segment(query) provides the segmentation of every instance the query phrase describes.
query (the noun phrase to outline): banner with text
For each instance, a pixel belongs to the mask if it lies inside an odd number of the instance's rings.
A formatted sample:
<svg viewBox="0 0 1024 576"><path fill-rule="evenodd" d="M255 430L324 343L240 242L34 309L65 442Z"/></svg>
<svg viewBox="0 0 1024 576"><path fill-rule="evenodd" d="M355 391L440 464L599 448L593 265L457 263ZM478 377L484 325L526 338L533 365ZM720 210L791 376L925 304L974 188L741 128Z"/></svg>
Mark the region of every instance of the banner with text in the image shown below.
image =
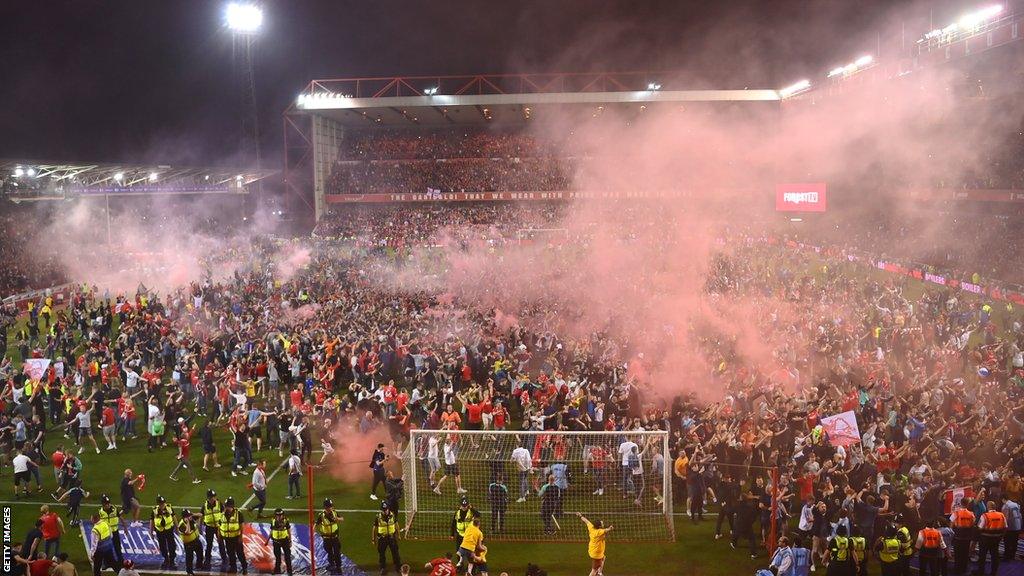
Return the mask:
<svg viewBox="0 0 1024 576"><path fill-rule="evenodd" d="M787 212L825 212L827 207L826 185L823 181L815 183L785 183L776 185L776 211Z"/></svg>
<svg viewBox="0 0 1024 576"><path fill-rule="evenodd" d="M123 525L119 529L124 557L133 561L137 570L164 573L185 573L184 549L180 536L176 534L177 570L169 571L159 568L163 562L155 536L150 534L148 523L131 522ZM273 547L269 539L270 525L266 523L248 523L243 525L243 544L250 574L272 574L274 567ZM292 565L295 574L311 574L309 531L307 524L291 524ZM316 565L319 573L321 566L326 573L328 558L319 534L314 534L315 542ZM342 555L342 571L335 573L347 576L367 576L348 556ZM92 549L93 539L92 522L83 520L81 524L82 537L87 551ZM220 568L220 559L218 546L213 545L211 565ZM205 550L205 536L201 535L200 540Z"/></svg>

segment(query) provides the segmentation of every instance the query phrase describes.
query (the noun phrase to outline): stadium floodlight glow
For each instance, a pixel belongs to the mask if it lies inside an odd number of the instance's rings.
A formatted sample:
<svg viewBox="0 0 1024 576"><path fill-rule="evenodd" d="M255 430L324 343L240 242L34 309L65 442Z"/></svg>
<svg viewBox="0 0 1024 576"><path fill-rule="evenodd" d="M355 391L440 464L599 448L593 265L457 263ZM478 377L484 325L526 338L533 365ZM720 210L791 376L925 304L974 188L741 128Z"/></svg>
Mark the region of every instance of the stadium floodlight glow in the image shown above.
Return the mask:
<svg viewBox="0 0 1024 576"><path fill-rule="evenodd" d="M151 172L148 176L149 183L150 182L156 182L158 178L158 174L155 172Z"/></svg>
<svg viewBox="0 0 1024 576"><path fill-rule="evenodd" d="M121 182L124 178L124 174L121 172L117 172L113 177L116 182Z"/></svg>
<svg viewBox="0 0 1024 576"><path fill-rule="evenodd" d="M652 82L647 84L647 90L652 91L657 91L661 89L661 83Z"/></svg>
<svg viewBox="0 0 1024 576"><path fill-rule="evenodd" d="M993 5L965 15L957 21L950 24L943 28L931 30L925 34L923 40L929 40L952 35L963 30L971 30L1000 15L1004 10L1004 5Z"/></svg>
<svg viewBox="0 0 1024 576"><path fill-rule="evenodd" d="M227 27L234 32L244 34L252 34L257 32L263 24L263 10L256 5L233 2L227 5L225 15L225 19Z"/></svg>
<svg viewBox="0 0 1024 576"><path fill-rule="evenodd" d="M14 171L14 177L19 177L23 176L25 172L23 168L19 167L15 167L17 168Z"/></svg>
<svg viewBox="0 0 1024 576"><path fill-rule="evenodd" d="M828 72L827 77L830 78L843 75L852 74L857 71L870 65L873 61L873 56L869 55L865 55L858 58L854 61L844 66L841 66L834 68Z"/></svg>
<svg viewBox="0 0 1024 576"><path fill-rule="evenodd" d="M809 89L811 85L810 81L805 79L793 84L778 91L779 96L782 98L787 98L794 95Z"/></svg>
<svg viewBox="0 0 1024 576"><path fill-rule="evenodd" d="M436 86L432 86L434 87L425 88L423 91L424 95L431 96L435 95L438 91L438 87Z"/></svg>
<svg viewBox="0 0 1024 576"><path fill-rule="evenodd" d="M36 176L36 170L33 168L28 168L27 172L26 172L29 177L33 177Z"/></svg>

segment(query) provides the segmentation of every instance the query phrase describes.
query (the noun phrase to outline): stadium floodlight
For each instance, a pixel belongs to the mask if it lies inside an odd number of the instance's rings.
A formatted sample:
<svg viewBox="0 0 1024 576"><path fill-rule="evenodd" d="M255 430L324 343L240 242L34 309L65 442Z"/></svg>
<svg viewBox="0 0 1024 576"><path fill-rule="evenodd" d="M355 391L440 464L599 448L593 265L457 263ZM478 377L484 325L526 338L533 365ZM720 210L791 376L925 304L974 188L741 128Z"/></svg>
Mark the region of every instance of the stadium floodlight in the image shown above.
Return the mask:
<svg viewBox="0 0 1024 576"><path fill-rule="evenodd" d="M118 172L113 177L116 182L121 182L124 178L124 173L122 172Z"/></svg>
<svg viewBox="0 0 1024 576"><path fill-rule="evenodd" d="M781 98L787 98L809 89L811 85L810 81L805 79L779 90L778 93Z"/></svg>
<svg viewBox="0 0 1024 576"><path fill-rule="evenodd" d="M158 178L158 174L155 172L151 172L148 176L148 181L151 182L156 182Z"/></svg>
<svg viewBox="0 0 1024 576"><path fill-rule="evenodd" d="M25 172L23 168L19 167L15 167L17 168L14 171L14 177L19 177L23 176Z"/></svg>
<svg viewBox="0 0 1024 576"><path fill-rule="evenodd" d="M957 23L958 27L970 29L978 26L988 20L1000 14L1003 10L1003 5L994 5L966 15L961 18Z"/></svg>
<svg viewBox="0 0 1024 576"><path fill-rule="evenodd" d="M36 170L33 168L28 168L27 172L26 172L29 177L33 177L36 176Z"/></svg>
<svg viewBox="0 0 1024 576"><path fill-rule="evenodd" d="M858 58L854 61L844 66L841 66L834 68L828 72L827 77L831 78L844 75L852 74L863 68L868 67L873 61L873 56L869 55L865 55Z"/></svg>
<svg viewBox="0 0 1024 576"><path fill-rule="evenodd" d="M227 6L225 14L225 19L227 27L234 32L242 34L254 34L259 30L263 22L263 13L262 9L255 5L232 2Z"/></svg>
<svg viewBox="0 0 1024 576"><path fill-rule="evenodd" d="M435 95L438 91L438 87L436 86L432 86L434 87L425 88L423 91L424 95L431 96Z"/></svg>
<svg viewBox="0 0 1024 576"><path fill-rule="evenodd" d="M240 182L241 181L243 180L243 176L241 175L236 175L235 180Z"/></svg>
<svg viewBox="0 0 1024 576"><path fill-rule="evenodd" d="M647 84L647 89L650 91L657 91L661 89L661 83L652 82Z"/></svg>

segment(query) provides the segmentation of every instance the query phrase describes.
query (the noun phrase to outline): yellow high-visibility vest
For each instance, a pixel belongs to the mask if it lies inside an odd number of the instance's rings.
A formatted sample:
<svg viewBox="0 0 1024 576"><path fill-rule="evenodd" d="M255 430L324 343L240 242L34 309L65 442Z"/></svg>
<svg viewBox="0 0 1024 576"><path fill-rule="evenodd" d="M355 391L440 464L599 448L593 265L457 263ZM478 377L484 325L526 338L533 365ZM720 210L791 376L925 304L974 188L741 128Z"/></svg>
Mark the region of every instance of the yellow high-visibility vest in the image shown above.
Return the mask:
<svg viewBox="0 0 1024 576"><path fill-rule="evenodd" d="M240 536L241 532L241 524L239 514L237 510L236 510L231 514L224 513L219 515L218 527L221 536L225 538L231 538Z"/></svg>
<svg viewBox="0 0 1024 576"><path fill-rule="evenodd" d="M281 526L276 519L271 525L271 538L276 541L286 541L290 540L290 524L286 519Z"/></svg>
<svg viewBox="0 0 1024 576"><path fill-rule="evenodd" d="M202 505L202 521L204 525L215 527L217 523L217 519L222 511L222 504L218 501L211 506L207 502Z"/></svg>
<svg viewBox="0 0 1024 576"><path fill-rule="evenodd" d="M386 520L383 514L379 514L377 521L377 533L381 536L391 536L395 534L397 530L397 525L394 514L390 515Z"/></svg>
<svg viewBox="0 0 1024 576"><path fill-rule="evenodd" d="M182 542L185 544L191 543L197 539L199 535L198 531L190 519L183 519L179 521L178 528L182 538Z"/></svg>
<svg viewBox="0 0 1024 576"><path fill-rule="evenodd" d="M882 562L889 563L895 562L899 559L900 541L896 538L885 538L882 542L882 548L879 554L880 559Z"/></svg>
<svg viewBox="0 0 1024 576"><path fill-rule="evenodd" d="M464 535L466 529L472 522L475 516L471 508L466 513L464 518L460 520L459 516L460 510L455 512L456 527L456 531L460 536Z"/></svg>
<svg viewBox="0 0 1024 576"><path fill-rule="evenodd" d="M849 560L849 551L850 545L848 537L837 536L833 539L836 546L835 560L841 562Z"/></svg>
<svg viewBox="0 0 1024 576"><path fill-rule="evenodd" d="M905 526L897 530L897 537L900 542L900 549L902 556L909 557L913 555L913 549L909 529Z"/></svg>
<svg viewBox="0 0 1024 576"><path fill-rule="evenodd" d="M163 532L174 528L174 524L173 511L171 506L167 505L162 513L157 509L153 509L153 518L155 530Z"/></svg>
<svg viewBox="0 0 1024 576"><path fill-rule="evenodd" d="M325 514L321 513L317 519L316 528L317 533L321 534L322 537L336 537L338 530L338 523L334 520L329 520Z"/></svg>
<svg viewBox="0 0 1024 576"><path fill-rule="evenodd" d="M109 526L104 522L98 522L93 525L93 532L96 533L97 538L97 542L105 541L110 539L112 535L112 532Z"/></svg>
<svg viewBox="0 0 1024 576"><path fill-rule="evenodd" d="M117 530L119 522L119 516L117 510L112 506L109 512L102 507L98 512L100 518L100 522L104 522L113 530Z"/></svg>

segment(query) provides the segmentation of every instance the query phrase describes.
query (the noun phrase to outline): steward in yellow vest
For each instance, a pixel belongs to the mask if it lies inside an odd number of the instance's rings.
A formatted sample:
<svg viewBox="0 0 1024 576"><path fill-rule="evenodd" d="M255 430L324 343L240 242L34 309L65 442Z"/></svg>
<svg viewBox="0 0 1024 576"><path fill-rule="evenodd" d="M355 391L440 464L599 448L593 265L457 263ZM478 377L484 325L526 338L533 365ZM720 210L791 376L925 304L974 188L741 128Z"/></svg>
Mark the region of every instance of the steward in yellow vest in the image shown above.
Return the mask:
<svg viewBox="0 0 1024 576"><path fill-rule="evenodd" d="M219 518L223 511L223 507L217 498L217 493L211 489L206 492L207 499L202 505L200 513L203 533L206 542L204 554L199 563L199 568L205 570L209 571L211 562L213 542L217 542L220 555L222 559L226 556L223 540L218 533L217 526Z"/></svg>
<svg viewBox="0 0 1024 576"><path fill-rule="evenodd" d="M242 533L245 521L243 515L236 509L233 497L228 497L223 504L223 511L218 518L218 532L223 540L226 554L226 558L222 557L222 570L224 566L224 560L226 559L229 567L229 572L236 573L238 564L241 564L243 575L247 574L247 563L242 542Z"/></svg>
<svg viewBox="0 0 1024 576"><path fill-rule="evenodd" d="M284 558L288 576L293 576L292 565L290 523L284 516L284 512L281 508L277 508L270 526L270 533L275 559L274 574L280 574L282 556Z"/></svg>
<svg viewBox="0 0 1024 576"><path fill-rule="evenodd" d="M400 572L401 562L398 545L397 522L396 516L390 508L387 501L381 503L381 511L375 519L372 534L372 540L376 544L381 574L386 571L386 553L389 549L396 572Z"/></svg>
<svg viewBox="0 0 1024 576"><path fill-rule="evenodd" d="M315 525L316 532L321 535L325 551L328 555L329 571L340 571L341 567L341 563L339 533L339 523L344 520L335 512L332 500L328 498L324 500L324 510L317 517Z"/></svg>
<svg viewBox="0 0 1024 576"><path fill-rule="evenodd" d="M194 515L187 509L181 510L181 518L177 524L177 528L182 540L185 555L186 573L190 575L193 574L194 566L197 559L201 561L202 555L202 546L199 539L200 531L200 527L197 521L198 515Z"/></svg>
<svg viewBox="0 0 1024 576"><path fill-rule="evenodd" d="M163 561L160 569L169 570L174 570L176 557L175 526L173 509L162 496L158 495L156 508L151 513L150 533L155 535Z"/></svg>
<svg viewBox="0 0 1024 576"><path fill-rule="evenodd" d="M114 556L115 560L118 564L123 563L123 553L122 544L119 531L119 524L120 518L123 514L123 510L113 506L108 495L104 494L100 497L101 503L101 507L98 512L99 520L107 524L111 531L111 536Z"/></svg>

